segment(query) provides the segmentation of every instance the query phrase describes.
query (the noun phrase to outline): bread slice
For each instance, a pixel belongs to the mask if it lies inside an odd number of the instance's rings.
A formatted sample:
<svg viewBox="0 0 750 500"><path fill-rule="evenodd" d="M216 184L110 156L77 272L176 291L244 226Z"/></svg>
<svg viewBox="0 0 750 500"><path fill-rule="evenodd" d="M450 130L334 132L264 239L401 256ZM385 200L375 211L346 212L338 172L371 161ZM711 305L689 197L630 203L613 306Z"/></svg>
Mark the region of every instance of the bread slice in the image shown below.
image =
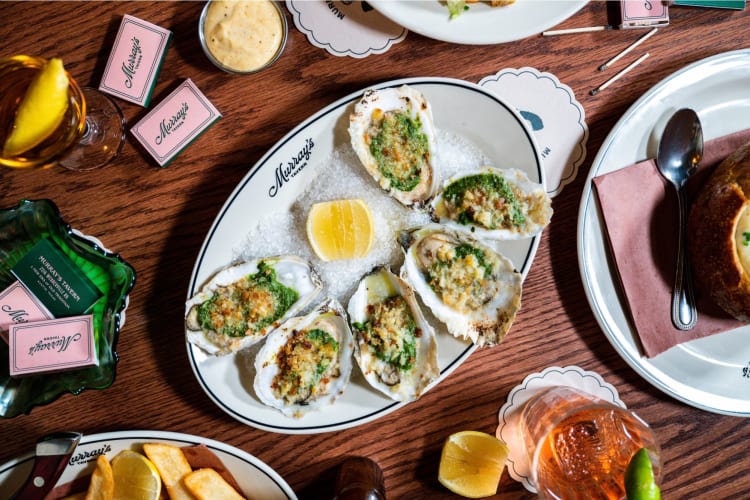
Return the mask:
<svg viewBox="0 0 750 500"><path fill-rule="evenodd" d="M691 208L688 220L688 248L696 284L709 294L713 301L730 315L741 321L750 321L750 142L737 150L716 167L700 190Z"/></svg>

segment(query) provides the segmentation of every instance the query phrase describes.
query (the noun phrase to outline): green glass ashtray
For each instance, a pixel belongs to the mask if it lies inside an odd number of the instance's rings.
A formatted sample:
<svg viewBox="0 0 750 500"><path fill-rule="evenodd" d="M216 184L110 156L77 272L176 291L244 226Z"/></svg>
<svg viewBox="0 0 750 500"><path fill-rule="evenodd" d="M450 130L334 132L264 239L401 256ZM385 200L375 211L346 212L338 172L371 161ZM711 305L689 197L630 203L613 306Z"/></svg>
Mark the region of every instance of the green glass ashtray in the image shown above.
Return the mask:
<svg viewBox="0 0 750 500"><path fill-rule="evenodd" d="M115 348L120 330L124 323L129 294L135 282L135 270L118 255L109 251L95 238L81 234L64 222L56 205L51 200L22 200L16 207L0 210L0 291L17 281L10 269L43 238L50 240L77 266L101 292L101 296L90 309L93 319L93 328L97 353L98 365L69 371L16 377L10 377L8 345L0 339L0 417L8 418L30 412L33 407L49 403L67 392L76 395L87 389L105 389L114 382L116 365L118 358Z"/></svg>

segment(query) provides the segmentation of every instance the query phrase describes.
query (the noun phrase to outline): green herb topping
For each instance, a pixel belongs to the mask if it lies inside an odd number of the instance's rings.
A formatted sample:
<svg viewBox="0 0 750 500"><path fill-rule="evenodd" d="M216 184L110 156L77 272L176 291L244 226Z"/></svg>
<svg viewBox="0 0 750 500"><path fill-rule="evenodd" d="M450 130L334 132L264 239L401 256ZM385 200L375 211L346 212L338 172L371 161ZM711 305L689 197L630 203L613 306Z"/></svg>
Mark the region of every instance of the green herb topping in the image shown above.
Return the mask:
<svg viewBox="0 0 750 500"><path fill-rule="evenodd" d="M260 262L257 273L249 275L244 279L225 287L219 287L212 297L198 306L198 320L202 329L233 337L241 337L261 330L281 318L298 299L299 295L297 291L284 285L277 280L276 270L265 262Z"/></svg>
<svg viewBox="0 0 750 500"><path fill-rule="evenodd" d="M406 112L386 112L376 134L371 138L370 151L377 163L381 174L389 180L393 188L400 191L411 191L419 184L421 171L428 166L430 155L427 135L422 131L422 125L419 117L413 118Z"/></svg>
<svg viewBox="0 0 750 500"><path fill-rule="evenodd" d="M482 173L461 178L453 182L445 188L443 196L448 206L449 217L464 225L475 224L490 229L513 226L522 226L526 220L521 201L512 187L503 177L492 173Z"/></svg>

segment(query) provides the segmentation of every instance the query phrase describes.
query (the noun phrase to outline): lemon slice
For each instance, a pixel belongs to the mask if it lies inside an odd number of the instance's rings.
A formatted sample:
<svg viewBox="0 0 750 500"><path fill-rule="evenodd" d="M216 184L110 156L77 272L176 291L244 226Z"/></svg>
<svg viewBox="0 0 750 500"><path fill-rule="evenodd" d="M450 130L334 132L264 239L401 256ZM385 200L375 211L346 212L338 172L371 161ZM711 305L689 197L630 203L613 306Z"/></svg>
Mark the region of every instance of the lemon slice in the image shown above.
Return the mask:
<svg viewBox="0 0 750 500"><path fill-rule="evenodd" d="M137 452L129 450L123 450L112 459L111 463L114 480L114 500L154 500L159 499L161 490L161 478L157 470L151 461L143 455Z"/></svg>
<svg viewBox="0 0 750 500"><path fill-rule="evenodd" d="M63 119L69 104L68 89L69 81L61 59L52 57L42 68L31 82L18 108L12 129L6 140L3 149L3 156L7 158L17 156L38 145L53 133L59 126Z"/></svg>
<svg viewBox="0 0 750 500"><path fill-rule="evenodd" d="M324 261L358 258L366 256L372 245L374 238L374 225L371 212L366 203L360 199L344 199L313 204L308 213L306 228L308 239L316 255Z"/></svg>
<svg viewBox="0 0 750 500"><path fill-rule="evenodd" d="M505 466L509 451L507 445L502 441L491 435L476 431L461 431L449 436L443 447L439 466L438 479L441 484L456 494L470 498L482 498L495 495Z"/></svg>
<svg viewBox="0 0 750 500"><path fill-rule="evenodd" d="M653 468L646 448L642 448L633 455L626 469L624 480L626 495L628 500L661 500L660 489L656 483Z"/></svg>

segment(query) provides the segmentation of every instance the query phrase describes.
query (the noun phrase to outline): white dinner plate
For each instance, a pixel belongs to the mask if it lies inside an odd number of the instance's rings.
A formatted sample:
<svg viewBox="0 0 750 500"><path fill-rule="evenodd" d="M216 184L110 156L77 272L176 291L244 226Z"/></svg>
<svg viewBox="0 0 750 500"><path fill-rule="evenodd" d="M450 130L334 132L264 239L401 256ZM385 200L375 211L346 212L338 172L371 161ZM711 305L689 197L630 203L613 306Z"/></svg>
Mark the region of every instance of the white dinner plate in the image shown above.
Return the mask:
<svg viewBox="0 0 750 500"><path fill-rule="evenodd" d="M75 450L56 485L64 485L78 478L90 475L94 469L97 457L102 454L111 459L122 450L129 449L141 452L143 443L163 443L183 447L204 444L218 457L226 468L235 478L243 493L247 498L278 499L297 499L296 495L288 484L272 469L262 461L246 452L218 441L181 433L140 430L134 430L88 435L84 435ZM0 498L7 498L19 489L31 472L34 461L33 451L27 455L0 465Z"/></svg>
<svg viewBox="0 0 750 500"><path fill-rule="evenodd" d="M354 103L361 98L364 89L331 104L300 124L269 150L250 171L228 198L209 231L198 256L189 285L188 297L192 296L211 275L234 260L246 243L248 231L268 212L290 213L292 205L324 162L330 162L334 152L351 149L347 128ZM369 422L403 406L370 388L357 367L353 370L352 379L341 397L331 406L310 412L300 418L287 417L277 410L260 403L253 390L251 349L225 356L210 356L194 345L187 344L189 361L198 380L207 394L219 407L238 420L254 427L282 433L307 434L340 430ZM452 134L476 145L495 167L513 166L523 171L535 182L544 182L541 158L529 127L514 108L478 85L461 80L433 77L404 79L375 85L376 88L410 85L424 94L432 106L435 125L439 132ZM474 349L473 344L455 338L435 324L437 330L438 360L441 373L438 383L461 364ZM539 243L538 237L503 243L500 249L526 277ZM362 168L352 163L351 168Z"/></svg>
<svg viewBox="0 0 750 500"><path fill-rule="evenodd" d="M462 44L493 44L513 41L537 34L564 21L584 7L589 0L518 0L513 4L500 7L491 7L487 2L470 3L470 8L455 19L450 19L445 2L436 0L369 0L370 4L384 16L406 28L427 37L447 42Z"/></svg>
<svg viewBox="0 0 750 500"><path fill-rule="evenodd" d="M653 358L644 357L638 348L637 335L628 320L626 304L619 299L616 271L609 266L606 238L597 200L592 190L592 178L655 156L659 138L669 117L678 109L688 107L697 111L703 126L704 139L708 140L750 127L750 50L745 49L721 54L701 60L678 71L656 85L634 103L610 132L593 162L583 193L579 211L577 242L580 270L587 297L598 322L611 343L628 364L645 379L667 394L690 405L713 412L741 416L750 416L750 326L680 344Z"/></svg>

